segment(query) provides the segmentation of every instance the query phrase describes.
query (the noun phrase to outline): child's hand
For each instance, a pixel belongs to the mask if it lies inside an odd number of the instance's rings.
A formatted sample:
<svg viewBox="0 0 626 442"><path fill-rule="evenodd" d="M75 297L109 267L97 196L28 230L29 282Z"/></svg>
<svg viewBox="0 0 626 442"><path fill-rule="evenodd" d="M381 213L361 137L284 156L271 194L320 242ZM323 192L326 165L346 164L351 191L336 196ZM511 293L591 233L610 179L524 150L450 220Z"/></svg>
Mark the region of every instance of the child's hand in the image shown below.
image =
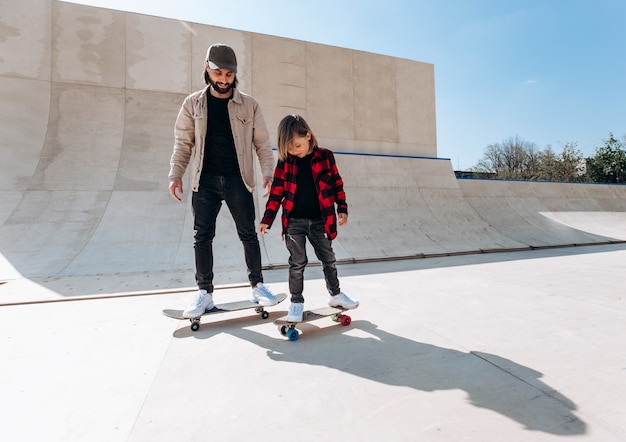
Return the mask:
<svg viewBox="0 0 626 442"><path fill-rule="evenodd" d="M264 234L268 234L269 232L269 227L267 224L261 223L259 226L259 230L258 228L259 233Z"/></svg>
<svg viewBox="0 0 626 442"><path fill-rule="evenodd" d="M344 213L339 213L338 216L338 222L339 226L341 226L345 225L348 221L348 214Z"/></svg>

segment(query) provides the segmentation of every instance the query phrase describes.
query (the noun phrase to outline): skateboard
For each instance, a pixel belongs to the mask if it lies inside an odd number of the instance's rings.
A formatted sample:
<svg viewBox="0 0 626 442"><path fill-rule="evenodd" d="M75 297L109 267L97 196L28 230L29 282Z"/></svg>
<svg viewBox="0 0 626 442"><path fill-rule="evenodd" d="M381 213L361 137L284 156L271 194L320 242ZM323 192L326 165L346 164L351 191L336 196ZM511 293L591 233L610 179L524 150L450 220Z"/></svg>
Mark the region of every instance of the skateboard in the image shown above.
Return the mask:
<svg viewBox="0 0 626 442"><path fill-rule="evenodd" d="M299 337L299 332L296 328L299 324L319 319L330 316L333 321L339 322L344 326L348 326L351 322L351 316L341 313L348 310L340 307L325 307L316 309L303 311L303 319L299 322L295 322L287 321L287 315L273 321L275 325L277 325L279 330L282 335L288 337L290 341L296 341Z"/></svg>
<svg viewBox="0 0 626 442"><path fill-rule="evenodd" d="M236 311L241 310L254 308L256 313L259 313L263 319L267 319L269 316L269 312L265 311L264 306L258 305L260 304L247 300L242 301L237 301L219 304L216 304L215 307L196 317L188 318L183 317L183 310L170 309L166 309L161 312L168 317L181 320L188 319L191 323L190 327L192 331L197 331L200 326L200 320L202 316ZM283 301L287 297L286 293L275 294L277 300L277 304Z"/></svg>

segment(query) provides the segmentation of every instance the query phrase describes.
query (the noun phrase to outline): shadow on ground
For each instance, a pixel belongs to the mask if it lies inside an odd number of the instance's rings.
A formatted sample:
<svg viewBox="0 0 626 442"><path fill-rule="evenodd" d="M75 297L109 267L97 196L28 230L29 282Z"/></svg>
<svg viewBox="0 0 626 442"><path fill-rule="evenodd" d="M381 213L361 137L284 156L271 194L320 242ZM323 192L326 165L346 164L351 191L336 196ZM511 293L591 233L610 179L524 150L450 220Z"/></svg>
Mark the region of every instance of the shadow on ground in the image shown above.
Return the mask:
<svg viewBox="0 0 626 442"><path fill-rule="evenodd" d="M197 332L191 332L188 327L180 329L174 335L178 338L193 337L197 339L208 339L220 333L226 333L255 344L267 351L267 357L279 364L303 364L323 366L391 386L402 386L426 392L445 390L461 390L466 392L468 400L474 406L494 411L519 423L527 430L543 432L556 435L573 436L585 434L587 425L573 413L578 409L572 401L541 381L542 373L497 355L473 351L465 352L414 341L382 330L374 323L363 320L353 321L349 328L335 326L320 328L311 323L301 325L302 334L298 342L290 342L276 330L274 337L244 328L259 322L248 317L214 323ZM355 328L369 336L360 338L344 332ZM273 312L272 318L278 318L282 312Z"/></svg>

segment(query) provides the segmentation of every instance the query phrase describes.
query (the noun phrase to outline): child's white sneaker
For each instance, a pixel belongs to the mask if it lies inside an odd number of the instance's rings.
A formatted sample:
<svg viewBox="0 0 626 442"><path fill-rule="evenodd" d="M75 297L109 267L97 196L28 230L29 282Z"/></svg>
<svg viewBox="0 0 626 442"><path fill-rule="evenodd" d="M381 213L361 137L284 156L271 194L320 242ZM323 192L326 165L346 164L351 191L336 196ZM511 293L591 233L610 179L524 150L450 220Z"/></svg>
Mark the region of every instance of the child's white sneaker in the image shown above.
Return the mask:
<svg viewBox="0 0 626 442"><path fill-rule="evenodd" d="M194 318L200 316L205 313L205 311L213 309L215 307L212 294L207 292L206 290L200 289L192 303L183 311L183 318Z"/></svg>
<svg viewBox="0 0 626 442"><path fill-rule="evenodd" d="M331 296L329 300L328 305L332 307L337 307L347 309L353 309L359 307L359 302L350 298L344 293L340 291L339 295Z"/></svg>
<svg viewBox="0 0 626 442"><path fill-rule="evenodd" d="M289 308L287 317L287 321L292 322L301 322L303 318L303 303L291 303L291 304Z"/></svg>
<svg viewBox="0 0 626 442"><path fill-rule="evenodd" d="M268 287L261 283L258 283L256 287L252 291L252 295L249 301L257 303L262 306L271 306L276 304L279 302L276 298L271 292Z"/></svg>

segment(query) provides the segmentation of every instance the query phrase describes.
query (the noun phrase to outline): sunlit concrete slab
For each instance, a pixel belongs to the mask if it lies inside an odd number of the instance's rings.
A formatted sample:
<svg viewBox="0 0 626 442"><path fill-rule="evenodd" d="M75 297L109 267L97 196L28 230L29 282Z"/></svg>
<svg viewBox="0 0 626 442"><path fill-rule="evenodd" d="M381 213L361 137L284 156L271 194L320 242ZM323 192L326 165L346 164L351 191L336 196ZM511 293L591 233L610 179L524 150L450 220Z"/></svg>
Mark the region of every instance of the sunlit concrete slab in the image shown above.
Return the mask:
<svg viewBox="0 0 626 442"><path fill-rule="evenodd" d="M75 83L115 88L123 88L126 82L127 72L125 51L120 49L125 47L126 35L126 13L109 9L92 7L64 2L52 1L52 27L51 39L52 69L51 80L63 83ZM49 3L41 1L35 3Z"/></svg>
<svg viewBox="0 0 626 442"><path fill-rule="evenodd" d="M204 317L199 331L191 332L188 322L163 317L160 309L184 306L191 293L175 293L11 306L0 308L0 331L3 362L0 372L0 396L11 405L4 407L0 438L8 440L86 441L274 440L296 432L300 440L313 441L329 436L352 440L415 440L548 441L569 438L587 441L621 441L626 437L623 372L623 323L625 312L620 276L626 262L626 249L622 244L347 265L339 267L342 289L360 301L360 307L351 312L352 325L344 327L327 318L301 326L301 337L293 343L281 335L271 321L286 311L287 303L272 307L268 321L249 311ZM308 268L304 294L309 307L325 305L326 295L320 268ZM216 299L229 300L247 297L248 288L217 289ZM275 291L286 290L286 269L268 273ZM39 425L31 425L34 414Z"/></svg>
<svg viewBox="0 0 626 442"><path fill-rule="evenodd" d="M43 148L49 121L50 99L50 83L36 80L32 80L0 77L0 94L2 101L0 108L0 116L2 123L2 146L3 165L0 177L0 188L4 191L18 191L26 190L29 186L38 164Z"/></svg>
<svg viewBox="0 0 626 442"><path fill-rule="evenodd" d="M190 89L192 76L195 72L190 72L190 65L192 45L189 31L186 25L180 21L156 17L134 14L126 16L126 88L133 89L170 92L186 94Z"/></svg>
<svg viewBox="0 0 626 442"><path fill-rule="evenodd" d="M71 84L54 83L51 93L50 118L44 144L36 169L29 186L29 190L72 191L90 191L107 190L111 188L115 180L119 163L124 124L125 95L123 90L119 89Z"/></svg>
<svg viewBox="0 0 626 442"><path fill-rule="evenodd" d="M40 0L25 0L23 1L5 1L0 6L2 13L0 18L1 30L0 46L2 50L0 58L0 76L34 79L48 81L51 73L51 55L50 46L52 31L52 9L55 2Z"/></svg>

